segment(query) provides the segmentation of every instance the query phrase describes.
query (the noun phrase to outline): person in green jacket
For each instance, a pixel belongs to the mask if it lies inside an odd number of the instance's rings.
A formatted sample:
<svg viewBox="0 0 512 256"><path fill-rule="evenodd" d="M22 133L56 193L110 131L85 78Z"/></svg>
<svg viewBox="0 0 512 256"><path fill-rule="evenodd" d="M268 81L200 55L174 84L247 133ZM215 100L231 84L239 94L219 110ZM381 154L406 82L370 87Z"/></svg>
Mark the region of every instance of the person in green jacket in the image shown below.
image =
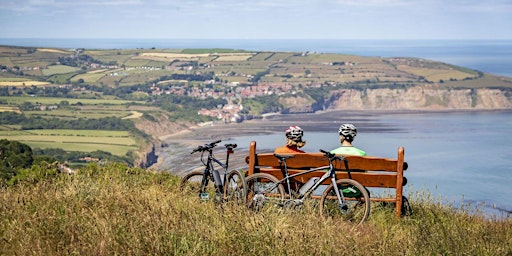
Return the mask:
<svg viewBox="0 0 512 256"><path fill-rule="evenodd" d="M366 156L366 152L360 149L353 146L352 143L354 139L357 134L357 129L353 124L347 123L340 126L338 131L341 144L341 147L335 149L331 151L331 153L338 154L349 155L353 155Z"/></svg>

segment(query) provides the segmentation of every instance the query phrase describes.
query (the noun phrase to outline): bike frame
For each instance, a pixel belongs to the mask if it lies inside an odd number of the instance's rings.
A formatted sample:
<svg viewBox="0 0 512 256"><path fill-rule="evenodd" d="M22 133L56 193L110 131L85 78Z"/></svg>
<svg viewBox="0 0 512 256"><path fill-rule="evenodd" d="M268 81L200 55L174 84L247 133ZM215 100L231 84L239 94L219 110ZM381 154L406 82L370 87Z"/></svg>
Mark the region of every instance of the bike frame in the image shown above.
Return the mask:
<svg viewBox="0 0 512 256"><path fill-rule="evenodd" d="M312 194L314 190L318 188L322 183L330 178L332 186L333 186L336 193L337 198L340 205L344 205L345 199L344 195L339 190L336 184L336 174L332 162L336 159L329 159L329 165L310 169L293 175L289 175L286 163L286 158L278 160L283 163L282 168L284 171L284 178L278 181L270 190L276 189L278 185L286 182L288 190L289 201L294 199L291 192L290 181L292 178L304 175L315 171L328 169L328 171L317 180L311 187L307 189L305 193L296 199L302 200L308 197ZM347 163L345 161L345 167L348 169ZM344 159L339 159L344 161Z"/></svg>
<svg viewBox="0 0 512 256"><path fill-rule="evenodd" d="M220 191L223 191L224 187L224 183L226 180L228 172L229 155L233 153L233 146L236 147L236 145L231 144L226 147L227 150L225 163L222 163L221 161L214 157L213 152L213 145L219 142L215 142L209 145L212 146L202 152L201 159L205 167L202 183L203 187L207 187L209 178L211 178ZM224 175L223 173L224 178L222 181L219 174L218 176L218 171L214 167L214 163L218 164L224 171ZM203 154L208 150L208 155L206 163L203 160Z"/></svg>

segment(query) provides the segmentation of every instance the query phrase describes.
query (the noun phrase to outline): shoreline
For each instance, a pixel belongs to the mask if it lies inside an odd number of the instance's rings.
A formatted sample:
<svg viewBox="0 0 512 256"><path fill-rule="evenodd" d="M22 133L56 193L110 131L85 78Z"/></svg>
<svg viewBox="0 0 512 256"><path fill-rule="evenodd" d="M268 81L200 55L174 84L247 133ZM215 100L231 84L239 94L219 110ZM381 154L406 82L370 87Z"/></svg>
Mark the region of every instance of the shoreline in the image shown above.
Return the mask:
<svg viewBox="0 0 512 256"><path fill-rule="evenodd" d="M231 137L271 134L282 129L288 123L293 123L302 122L299 126L309 128L322 123L314 118L322 119L325 115L329 115L333 113L340 113L340 115L336 115L331 118L324 118L336 123L340 122L345 116L349 119L355 118L364 122L368 117L379 115L416 114L469 113L467 112L482 113L503 112L508 113L512 113L512 109L473 110L475 109L463 110L455 110L451 109L439 110L349 110L329 109L312 113L294 114L281 114L277 113L265 118L257 118L237 123L228 123L216 122L205 124L197 124L171 134L167 134L159 137L160 141L168 146L164 147L157 147L156 152L158 158L157 162L149 167L150 169L163 171L167 170L174 174L181 175L191 169L195 165L200 165L199 156L189 155L190 151L195 147L201 145L220 139L226 140ZM237 167L246 164L242 161L235 161L238 157L230 159L230 166ZM184 170L171 170L169 166L176 166L172 162L177 162L184 166ZM239 148L236 155L249 153ZM387 129L377 125L377 126L370 129ZM218 153L217 155L221 160L226 156ZM219 151L223 147L216 147Z"/></svg>

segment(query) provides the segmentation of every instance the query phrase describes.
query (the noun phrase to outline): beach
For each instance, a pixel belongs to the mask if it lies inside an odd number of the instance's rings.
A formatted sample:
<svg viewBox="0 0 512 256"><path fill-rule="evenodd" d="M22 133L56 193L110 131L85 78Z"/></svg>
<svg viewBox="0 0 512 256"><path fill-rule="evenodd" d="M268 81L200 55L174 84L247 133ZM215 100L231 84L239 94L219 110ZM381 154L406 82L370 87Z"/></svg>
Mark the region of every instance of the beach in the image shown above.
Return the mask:
<svg viewBox="0 0 512 256"><path fill-rule="evenodd" d="M240 123L231 123L213 122L194 126L175 133L159 137L164 146L157 148L158 162L150 168L161 171L169 171L174 174L181 176L193 170L199 170L203 167L200 162L200 153L190 154L195 147L218 140L222 140L214 151L215 156L223 161L226 158L224 144L235 137L245 137L266 135L283 133L282 143L285 143L284 131L291 125L298 125L305 130L306 138L308 131L317 131L337 133L338 126L344 122L354 122L359 124L358 128L364 132L396 132L397 129L373 121L373 117L388 113L399 113L401 112L363 111L346 111L335 110L331 111L320 111L315 113L299 114L282 114L270 115L264 118L246 120ZM234 154L230 156L230 169L242 168L246 167L245 158L248 154L249 142L237 147ZM273 148L266 147L258 143L258 150L272 152Z"/></svg>

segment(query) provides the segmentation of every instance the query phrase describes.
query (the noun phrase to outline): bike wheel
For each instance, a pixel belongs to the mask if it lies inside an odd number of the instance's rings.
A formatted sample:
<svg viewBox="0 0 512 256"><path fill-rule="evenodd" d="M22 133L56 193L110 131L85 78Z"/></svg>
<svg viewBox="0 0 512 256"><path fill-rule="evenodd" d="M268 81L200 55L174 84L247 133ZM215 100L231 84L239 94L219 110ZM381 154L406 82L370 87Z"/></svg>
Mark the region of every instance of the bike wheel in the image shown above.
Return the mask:
<svg viewBox="0 0 512 256"><path fill-rule="evenodd" d="M338 217L342 218L345 221L358 225L367 220L370 212L370 198L368 192L365 187L355 180L347 179L338 179L336 183L338 190L344 195L345 201L345 205L340 205L337 198L335 188L332 184L324 191L320 200L320 213L323 218Z"/></svg>
<svg viewBox="0 0 512 256"><path fill-rule="evenodd" d="M203 181L204 171L193 171L182 178L180 185L181 191L185 194L195 194L202 200L207 201L213 199L220 202L221 198L217 198L221 194L217 192L213 181L208 177L206 177L206 180L203 185Z"/></svg>
<svg viewBox="0 0 512 256"><path fill-rule="evenodd" d="M224 201L231 202L236 204L241 205L245 204L247 191L245 179L243 174L238 170L232 170L226 175L226 179L224 182Z"/></svg>
<svg viewBox="0 0 512 256"><path fill-rule="evenodd" d="M279 183L278 179L273 176L269 174L263 173L255 173L245 178L246 183L247 187L247 204L250 209L258 210L264 207L265 204L269 203L269 201L276 201L283 202L285 194L283 185Z"/></svg>

